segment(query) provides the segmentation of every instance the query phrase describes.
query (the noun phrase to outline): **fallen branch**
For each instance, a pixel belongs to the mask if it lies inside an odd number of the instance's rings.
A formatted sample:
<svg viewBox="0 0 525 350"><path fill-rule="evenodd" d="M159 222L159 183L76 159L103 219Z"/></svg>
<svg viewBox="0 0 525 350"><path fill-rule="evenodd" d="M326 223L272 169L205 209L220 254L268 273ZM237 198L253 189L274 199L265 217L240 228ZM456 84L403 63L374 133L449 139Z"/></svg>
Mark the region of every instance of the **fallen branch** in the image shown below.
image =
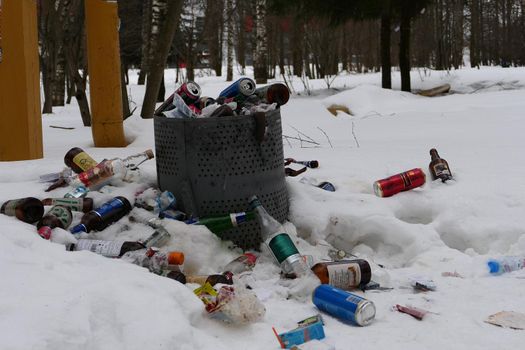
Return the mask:
<svg viewBox="0 0 525 350"><path fill-rule="evenodd" d="M354 128L355 128L355 125L353 121L352 122L352 134L356 143L357 147L360 148L360 145L357 139Z"/></svg>
<svg viewBox="0 0 525 350"><path fill-rule="evenodd" d="M289 126L293 129L299 133L297 134L299 134L305 137L314 143L318 145L320 145L319 143L314 140L314 139L307 135L301 132L301 131L289 124L287 125Z"/></svg>
<svg viewBox="0 0 525 350"><path fill-rule="evenodd" d="M316 128L318 129L324 134L327 139L329 144L330 144L331 148L333 148L333 146L330 139L324 130L319 127Z"/></svg>
<svg viewBox="0 0 525 350"><path fill-rule="evenodd" d="M60 129L71 130L76 129L73 127L66 127L51 125L49 125L49 127L54 128Z"/></svg>
<svg viewBox="0 0 525 350"><path fill-rule="evenodd" d="M314 144L318 146L320 146L320 144L314 141L305 140L299 137L295 137L282 134L283 138L290 139L298 140L299 141Z"/></svg>

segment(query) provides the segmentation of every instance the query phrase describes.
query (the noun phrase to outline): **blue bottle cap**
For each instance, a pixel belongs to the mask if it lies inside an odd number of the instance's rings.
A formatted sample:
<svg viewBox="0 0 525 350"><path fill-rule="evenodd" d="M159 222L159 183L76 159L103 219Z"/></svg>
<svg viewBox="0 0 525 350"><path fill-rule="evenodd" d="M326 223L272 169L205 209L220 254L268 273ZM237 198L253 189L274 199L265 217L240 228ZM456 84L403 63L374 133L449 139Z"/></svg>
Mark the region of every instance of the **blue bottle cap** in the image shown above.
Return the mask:
<svg viewBox="0 0 525 350"><path fill-rule="evenodd" d="M489 266L489 271L491 274L495 274L499 273L500 267L500 263L494 260L491 260L487 262L488 268Z"/></svg>

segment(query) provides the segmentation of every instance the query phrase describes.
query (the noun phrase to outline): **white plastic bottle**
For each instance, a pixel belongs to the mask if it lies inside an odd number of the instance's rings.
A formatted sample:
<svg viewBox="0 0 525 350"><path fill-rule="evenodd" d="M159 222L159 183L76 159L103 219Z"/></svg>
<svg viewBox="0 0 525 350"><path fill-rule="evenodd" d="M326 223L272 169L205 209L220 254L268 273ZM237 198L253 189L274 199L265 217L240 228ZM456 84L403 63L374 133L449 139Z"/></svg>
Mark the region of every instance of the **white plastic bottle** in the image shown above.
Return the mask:
<svg viewBox="0 0 525 350"><path fill-rule="evenodd" d="M498 275L518 270L525 268L525 257L513 256L506 256L508 257L503 257L496 259L490 259L487 263L489 268L489 272L494 275Z"/></svg>

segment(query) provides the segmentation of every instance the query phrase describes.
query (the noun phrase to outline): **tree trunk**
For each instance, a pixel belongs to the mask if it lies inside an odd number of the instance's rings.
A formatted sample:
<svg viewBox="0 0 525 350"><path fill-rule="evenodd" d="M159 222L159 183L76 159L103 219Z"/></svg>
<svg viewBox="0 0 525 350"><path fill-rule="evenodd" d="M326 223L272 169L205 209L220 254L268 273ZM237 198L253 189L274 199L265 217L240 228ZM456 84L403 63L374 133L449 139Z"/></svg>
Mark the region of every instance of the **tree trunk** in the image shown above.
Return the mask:
<svg viewBox="0 0 525 350"><path fill-rule="evenodd" d="M257 84L266 84L268 77L267 67L268 65L267 52L266 19L266 0L256 0L256 42L254 62L254 76Z"/></svg>
<svg viewBox="0 0 525 350"><path fill-rule="evenodd" d="M129 101L125 76L125 71L128 69L126 69L124 64L122 64L121 67L121 85L123 113L123 118L124 120L128 118L131 114L129 105Z"/></svg>
<svg viewBox="0 0 525 350"><path fill-rule="evenodd" d="M204 34L205 40L208 46L211 67L215 72L217 77L222 75L222 43L224 22L223 20L224 0L207 0L207 5L205 13L205 25Z"/></svg>
<svg viewBox="0 0 525 350"><path fill-rule="evenodd" d="M293 74L299 77L301 77L303 71L304 65L303 51L304 33L303 29L304 25L300 19L294 19L292 27L292 37L291 41L292 49Z"/></svg>
<svg viewBox="0 0 525 350"><path fill-rule="evenodd" d="M232 0L226 0L226 20L227 50L227 68L226 81L232 81L233 79L233 20L233 15L232 11L233 9L233 5Z"/></svg>
<svg viewBox="0 0 525 350"><path fill-rule="evenodd" d="M151 11L152 5L151 0L143 0L142 24L142 28L141 32L142 40L141 64L140 71L138 79L138 85L144 85L146 78L148 70L149 48L150 44L151 26Z"/></svg>
<svg viewBox="0 0 525 350"><path fill-rule="evenodd" d="M149 71L149 77L147 83L141 114L142 118L152 118L155 108L155 104L162 81L167 58L173 41L174 35L178 25L183 3L183 0L168 0L167 9L165 20L160 31L157 49L157 53L150 62Z"/></svg>
<svg viewBox="0 0 525 350"><path fill-rule="evenodd" d="M410 17L402 13L401 15L400 34L399 57L399 62L401 77L401 90L409 92L411 91L410 72L410 43L411 21Z"/></svg>
<svg viewBox="0 0 525 350"><path fill-rule="evenodd" d="M386 89L391 89L391 58L390 54L391 38L391 17L388 15L383 15L381 18L381 35L380 39L381 53L382 80L382 87Z"/></svg>
<svg viewBox="0 0 525 350"><path fill-rule="evenodd" d="M53 82L52 102L53 106L64 106L65 94L65 63L64 48L62 43L59 43L57 53L57 59L54 77Z"/></svg>
<svg viewBox="0 0 525 350"><path fill-rule="evenodd" d="M242 1L238 1L236 5L237 7L237 14L239 18L237 22L237 35L236 56L238 64L241 66L241 74L245 76L246 62L246 45L245 20L246 14L245 3Z"/></svg>

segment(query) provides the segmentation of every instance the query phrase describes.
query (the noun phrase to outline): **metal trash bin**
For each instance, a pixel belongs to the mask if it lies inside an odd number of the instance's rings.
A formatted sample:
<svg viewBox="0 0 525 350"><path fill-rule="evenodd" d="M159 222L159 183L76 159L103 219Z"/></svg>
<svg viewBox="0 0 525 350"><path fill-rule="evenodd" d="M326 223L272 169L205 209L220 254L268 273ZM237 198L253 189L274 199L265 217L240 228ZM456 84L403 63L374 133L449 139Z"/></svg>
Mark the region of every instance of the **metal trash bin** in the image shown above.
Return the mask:
<svg viewBox="0 0 525 350"><path fill-rule="evenodd" d="M200 217L219 215L247 210L250 197L255 194L273 217L282 222L287 218L289 207L283 161L283 148L280 109L266 113L265 120L266 128L264 140L259 143L256 139L256 122L254 116L236 116L215 118L187 119L166 118L162 116L154 118L157 175L159 187L163 190L170 190L176 197L180 208L189 215ZM243 249L259 248L261 241L259 224L253 220L221 234L224 239L230 240Z"/></svg>

